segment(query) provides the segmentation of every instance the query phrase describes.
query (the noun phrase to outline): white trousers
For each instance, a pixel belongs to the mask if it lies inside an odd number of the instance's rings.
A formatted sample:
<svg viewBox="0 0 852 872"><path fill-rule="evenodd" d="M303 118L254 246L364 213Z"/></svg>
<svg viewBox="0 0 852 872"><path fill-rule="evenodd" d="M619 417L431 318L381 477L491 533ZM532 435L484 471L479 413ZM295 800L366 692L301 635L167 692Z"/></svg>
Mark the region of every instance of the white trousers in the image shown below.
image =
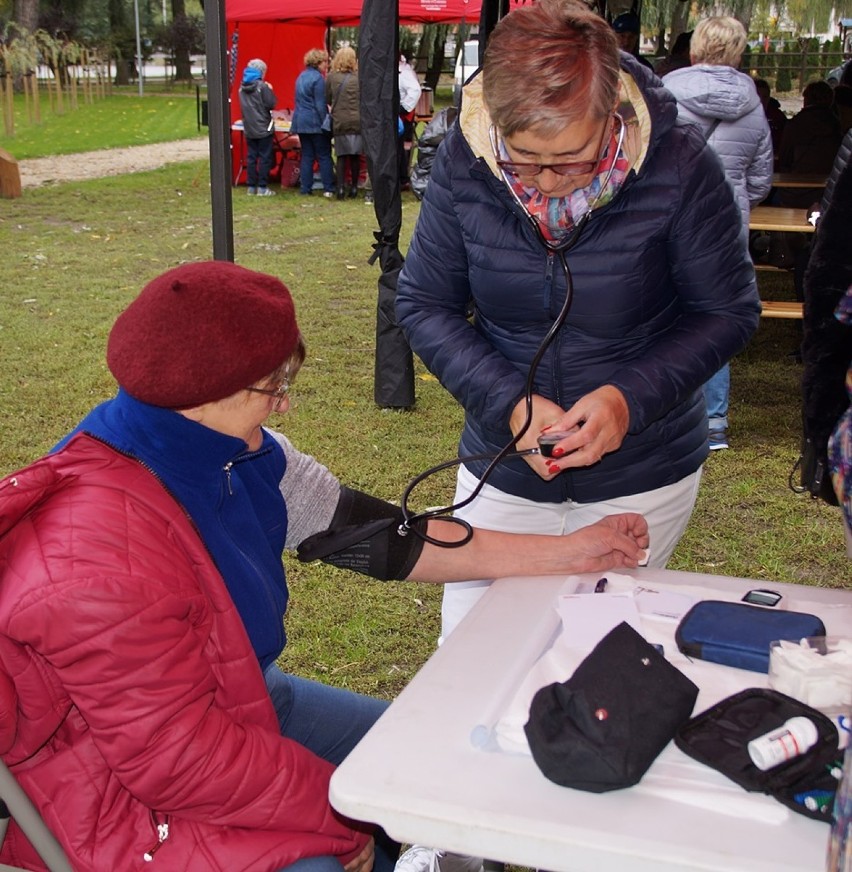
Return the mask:
<svg viewBox="0 0 852 872"><path fill-rule="evenodd" d="M694 508L701 476L701 468L673 484L649 491L599 502L583 504L570 501L563 503L540 503L505 493L487 483L470 504L455 512L457 516L480 528L508 532L559 535L565 535L612 514L627 512L642 513L648 522L650 541L648 566L664 568L684 531ZM493 579L445 583L442 604L442 632L439 644L456 626L483 594ZM466 499L474 490L479 480L462 465L457 475L456 503Z"/></svg>

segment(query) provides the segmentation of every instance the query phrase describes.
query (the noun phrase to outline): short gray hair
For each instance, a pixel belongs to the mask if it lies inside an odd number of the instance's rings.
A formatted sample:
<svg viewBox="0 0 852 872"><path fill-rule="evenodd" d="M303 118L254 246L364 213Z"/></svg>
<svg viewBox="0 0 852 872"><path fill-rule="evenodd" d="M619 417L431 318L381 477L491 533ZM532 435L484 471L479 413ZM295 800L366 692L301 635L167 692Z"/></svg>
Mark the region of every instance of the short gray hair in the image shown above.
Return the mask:
<svg viewBox="0 0 852 872"><path fill-rule="evenodd" d="M261 75L265 75L267 71L267 66L266 62L259 58L256 58L249 61L247 65L247 68L257 70Z"/></svg>

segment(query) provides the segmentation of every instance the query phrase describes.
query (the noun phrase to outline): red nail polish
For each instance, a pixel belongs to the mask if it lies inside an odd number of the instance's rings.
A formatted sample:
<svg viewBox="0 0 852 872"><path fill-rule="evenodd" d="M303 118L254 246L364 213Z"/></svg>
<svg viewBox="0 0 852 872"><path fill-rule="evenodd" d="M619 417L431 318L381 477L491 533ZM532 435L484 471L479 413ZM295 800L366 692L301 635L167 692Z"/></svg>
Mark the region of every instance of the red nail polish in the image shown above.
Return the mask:
<svg viewBox="0 0 852 872"><path fill-rule="evenodd" d="M548 467L548 471L552 474L555 474L560 472L561 471L560 467L554 464L550 464Z"/></svg>
<svg viewBox="0 0 852 872"><path fill-rule="evenodd" d="M555 447L552 451L552 456L557 458L563 456L565 452L563 448L559 447Z"/></svg>

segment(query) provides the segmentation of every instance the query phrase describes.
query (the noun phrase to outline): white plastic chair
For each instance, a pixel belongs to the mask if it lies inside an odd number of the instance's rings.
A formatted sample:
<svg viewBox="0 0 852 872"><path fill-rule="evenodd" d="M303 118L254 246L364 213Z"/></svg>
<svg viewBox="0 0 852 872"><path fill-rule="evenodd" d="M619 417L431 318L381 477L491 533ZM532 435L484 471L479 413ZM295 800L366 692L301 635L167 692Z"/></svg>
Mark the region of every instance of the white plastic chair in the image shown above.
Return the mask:
<svg viewBox="0 0 852 872"><path fill-rule="evenodd" d="M10 816L14 819L51 872L74 872L62 848L45 823L36 809L7 766L0 759L0 804L5 806L7 815L0 806L0 843L4 839ZM0 872L18 872L22 868L0 864Z"/></svg>

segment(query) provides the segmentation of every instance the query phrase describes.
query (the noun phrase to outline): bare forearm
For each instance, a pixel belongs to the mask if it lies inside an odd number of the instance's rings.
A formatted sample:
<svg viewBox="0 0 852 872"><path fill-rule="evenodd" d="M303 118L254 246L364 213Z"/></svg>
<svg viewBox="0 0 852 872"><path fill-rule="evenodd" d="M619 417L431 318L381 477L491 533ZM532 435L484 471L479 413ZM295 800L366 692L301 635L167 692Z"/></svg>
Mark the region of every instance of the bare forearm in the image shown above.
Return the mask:
<svg viewBox="0 0 852 872"><path fill-rule="evenodd" d="M565 536L518 534L476 529L470 542L455 548L440 547L427 542L408 579L420 581L442 582L524 575L539 575L594 571L610 568L636 566L643 556L643 549L647 547L647 531L643 521L628 521L620 525L602 522ZM434 538L449 542L461 540L466 531L459 525L439 520L429 522L428 532Z"/></svg>

